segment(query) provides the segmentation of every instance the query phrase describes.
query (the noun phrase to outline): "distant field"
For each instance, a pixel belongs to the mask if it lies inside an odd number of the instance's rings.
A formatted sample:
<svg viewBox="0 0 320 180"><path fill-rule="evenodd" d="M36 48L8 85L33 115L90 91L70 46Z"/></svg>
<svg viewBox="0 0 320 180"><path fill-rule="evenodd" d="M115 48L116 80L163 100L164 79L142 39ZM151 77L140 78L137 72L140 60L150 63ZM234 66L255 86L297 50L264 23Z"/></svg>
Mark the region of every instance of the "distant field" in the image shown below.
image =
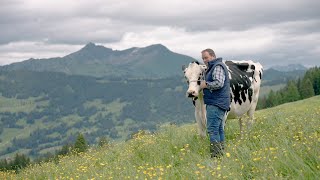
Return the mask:
<svg viewBox="0 0 320 180"><path fill-rule="evenodd" d="M40 111L42 107L46 107L48 105L48 101L44 101L36 102L40 97L34 98L35 97L31 97L27 99L23 99L7 98L0 95L0 112L9 112L13 113L18 112L23 112L28 113L36 109Z"/></svg>
<svg viewBox="0 0 320 180"><path fill-rule="evenodd" d="M280 89L285 87L286 84L277 84L279 85L267 86L261 86L260 90L259 97L263 97L267 95L268 95L271 90L276 91L280 90Z"/></svg>
<svg viewBox="0 0 320 180"><path fill-rule="evenodd" d="M126 142L112 144L108 147L90 150L86 153L76 156L63 157L58 164L52 162L31 166L18 174L8 173L0 173L0 179L319 179L320 175L320 95L312 98L286 104L256 112L256 120L249 134L243 140L239 139L239 126L236 120L229 120L226 129L226 136L227 144L225 157L218 161L214 161L209 158L208 140L199 138L196 132L196 124L189 124L179 127L172 125L163 126L156 134L145 135L139 134L133 139Z"/></svg>

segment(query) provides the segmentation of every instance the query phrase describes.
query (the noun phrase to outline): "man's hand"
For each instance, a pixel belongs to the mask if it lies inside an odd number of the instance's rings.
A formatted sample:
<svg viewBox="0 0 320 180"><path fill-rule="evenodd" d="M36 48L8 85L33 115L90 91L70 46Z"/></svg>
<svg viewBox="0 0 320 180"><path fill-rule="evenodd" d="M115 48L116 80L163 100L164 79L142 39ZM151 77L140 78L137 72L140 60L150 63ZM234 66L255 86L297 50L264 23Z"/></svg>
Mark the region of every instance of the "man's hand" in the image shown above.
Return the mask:
<svg viewBox="0 0 320 180"><path fill-rule="evenodd" d="M202 89L207 88L207 87L206 83L203 79L200 84L200 88Z"/></svg>

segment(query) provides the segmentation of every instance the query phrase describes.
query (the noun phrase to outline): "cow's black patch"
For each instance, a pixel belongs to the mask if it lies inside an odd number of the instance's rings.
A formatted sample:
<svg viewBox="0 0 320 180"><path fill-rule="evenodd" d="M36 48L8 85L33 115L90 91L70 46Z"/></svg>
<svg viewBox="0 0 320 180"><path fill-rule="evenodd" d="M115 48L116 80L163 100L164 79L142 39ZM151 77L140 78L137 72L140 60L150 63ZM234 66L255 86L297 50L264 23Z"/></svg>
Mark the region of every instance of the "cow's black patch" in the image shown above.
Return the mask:
<svg viewBox="0 0 320 180"><path fill-rule="evenodd" d="M247 72L250 64L246 63L235 63L231 61L226 61L225 63L228 67L231 75L230 84L233 95L233 99L235 103L239 103L241 106L242 102L246 101L248 96L248 98L250 102L252 101L252 97L253 91L251 87L251 83L250 77L253 78L254 72L255 71ZM250 68L253 69L252 65Z"/></svg>
<svg viewBox="0 0 320 180"><path fill-rule="evenodd" d="M259 75L261 81L262 78L262 74L260 70Z"/></svg>
<svg viewBox="0 0 320 180"><path fill-rule="evenodd" d="M233 63L233 65L238 67L238 69L240 69L242 71L247 71L249 67L249 64L247 63L234 63L230 61L227 61Z"/></svg>
<svg viewBox="0 0 320 180"><path fill-rule="evenodd" d="M198 85L202 84L201 83L201 75L198 79L197 84Z"/></svg>
<svg viewBox="0 0 320 180"><path fill-rule="evenodd" d="M192 63L195 63L199 65L200 63L197 61L192 61Z"/></svg>
<svg viewBox="0 0 320 180"><path fill-rule="evenodd" d="M249 101L252 102L253 90L254 89L250 88L249 87L248 92Z"/></svg>
<svg viewBox="0 0 320 180"><path fill-rule="evenodd" d="M254 70L255 70L255 65L251 65L251 69Z"/></svg>

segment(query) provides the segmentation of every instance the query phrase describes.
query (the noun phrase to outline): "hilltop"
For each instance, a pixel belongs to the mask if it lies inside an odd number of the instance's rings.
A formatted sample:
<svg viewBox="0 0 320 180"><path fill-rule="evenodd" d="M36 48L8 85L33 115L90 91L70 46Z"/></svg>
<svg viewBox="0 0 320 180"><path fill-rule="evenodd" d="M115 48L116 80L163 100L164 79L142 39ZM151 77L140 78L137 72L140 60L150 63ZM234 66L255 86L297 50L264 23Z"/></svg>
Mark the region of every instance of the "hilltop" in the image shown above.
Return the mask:
<svg viewBox="0 0 320 180"><path fill-rule="evenodd" d="M93 148L89 151L79 156L67 156L60 159L57 163L51 162L27 168L18 174L2 173L2 178L33 179L74 179L78 178L85 179L173 179L195 179L199 178L206 179L216 178L223 179L295 179L316 179L320 177L320 154L319 150L320 138L320 95L311 98L291 103L284 104L273 108L262 110L256 112L256 121L248 136L240 141L238 124L237 120L229 120L226 128L227 142L226 156L221 161L213 162L208 156L208 142L197 135L195 124L187 124L182 126L164 125L154 134L139 133L132 139L126 142L109 144L109 146L99 149Z"/></svg>

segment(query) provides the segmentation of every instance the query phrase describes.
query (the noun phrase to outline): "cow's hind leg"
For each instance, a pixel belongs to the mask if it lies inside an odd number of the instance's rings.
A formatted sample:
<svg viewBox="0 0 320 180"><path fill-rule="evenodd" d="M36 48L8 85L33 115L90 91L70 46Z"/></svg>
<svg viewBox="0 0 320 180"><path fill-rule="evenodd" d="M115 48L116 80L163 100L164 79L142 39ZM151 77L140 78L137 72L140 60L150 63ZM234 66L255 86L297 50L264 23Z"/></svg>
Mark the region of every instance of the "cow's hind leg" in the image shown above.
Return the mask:
<svg viewBox="0 0 320 180"><path fill-rule="evenodd" d="M251 107L247 113L247 114L249 117L249 118L246 125L247 125L247 127L248 133L251 128L254 122L254 113L256 109L257 103L257 101L256 101L254 102L253 103Z"/></svg>
<svg viewBox="0 0 320 180"><path fill-rule="evenodd" d="M244 125L243 122L242 117L240 117L239 120L240 133L240 137L242 140L244 136L243 125Z"/></svg>
<svg viewBox="0 0 320 180"><path fill-rule="evenodd" d="M248 112L248 115L249 117L246 124L247 128L248 133L249 132L254 122L254 110L252 113Z"/></svg>

